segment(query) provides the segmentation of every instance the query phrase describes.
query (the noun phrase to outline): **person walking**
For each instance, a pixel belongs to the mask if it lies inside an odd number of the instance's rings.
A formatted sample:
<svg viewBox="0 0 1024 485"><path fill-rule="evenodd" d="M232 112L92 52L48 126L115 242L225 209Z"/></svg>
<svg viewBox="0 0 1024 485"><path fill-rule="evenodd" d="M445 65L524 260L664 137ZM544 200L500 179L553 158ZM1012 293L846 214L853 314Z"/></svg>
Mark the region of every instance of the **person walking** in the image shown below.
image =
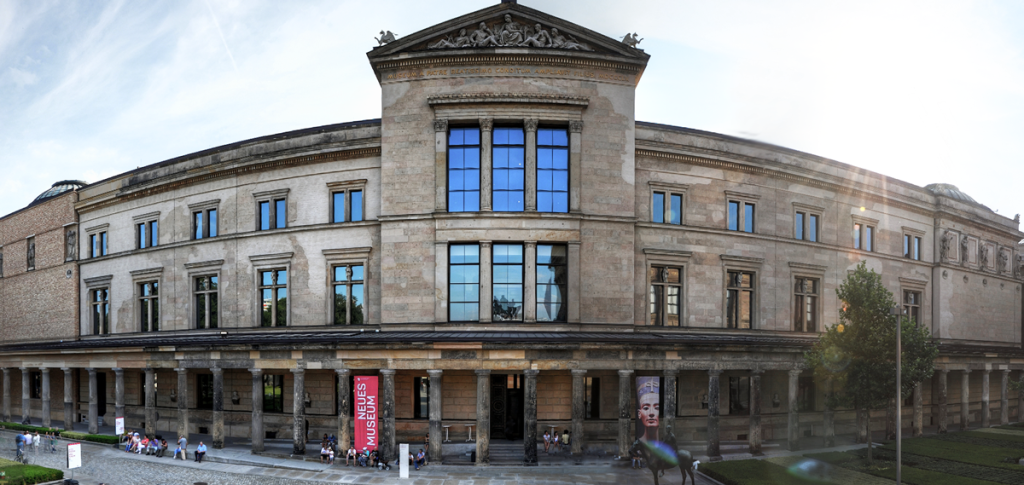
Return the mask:
<svg viewBox="0 0 1024 485"><path fill-rule="evenodd" d="M187 460L187 438L184 436L180 436L178 441L178 445L181 451L182 455L182 459L183 461Z"/></svg>
<svg viewBox="0 0 1024 485"><path fill-rule="evenodd" d="M545 430L543 437L544 445L544 452L547 453L549 452L550 442L551 436L549 431Z"/></svg>
<svg viewBox="0 0 1024 485"><path fill-rule="evenodd" d="M201 441L200 442L195 453L195 461L198 463L202 463L202 459L203 459L206 453L207 449L206 445Z"/></svg>
<svg viewBox="0 0 1024 485"><path fill-rule="evenodd" d="M33 450L34 452L38 452L39 447L42 440L38 431L36 431L33 440Z"/></svg>
<svg viewBox="0 0 1024 485"><path fill-rule="evenodd" d="M24 435L26 449L30 449L33 443L33 440L31 432L25 432Z"/></svg>
<svg viewBox="0 0 1024 485"><path fill-rule="evenodd" d="M51 453L56 453L57 436L55 432L51 432L50 435L50 443Z"/></svg>
<svg viewBox="0 0 1024 485"><path fill-rule="evenodd" d="M24 450L26 442L26 436L19 431L15 439L17 452L16 455L17 458L20 459L24 456Z"/></svg>

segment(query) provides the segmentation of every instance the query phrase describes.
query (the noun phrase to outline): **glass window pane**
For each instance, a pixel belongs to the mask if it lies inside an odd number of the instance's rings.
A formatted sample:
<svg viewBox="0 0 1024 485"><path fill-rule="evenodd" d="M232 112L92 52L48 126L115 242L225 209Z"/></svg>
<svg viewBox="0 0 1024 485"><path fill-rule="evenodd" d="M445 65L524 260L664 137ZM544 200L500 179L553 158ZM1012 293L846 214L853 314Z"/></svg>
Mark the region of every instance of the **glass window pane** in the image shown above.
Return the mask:
<svg viewBox="0 0 1024 485"><path fill-rule="evenodd" d="M263 289L261 292L262 305L261 322L261 326L266 327L270 327L272 324L272 314L274 307L273 294L273 290L269 289Z"/></svg>
<svg viewBox="0 0 1024 485"><path fill-rule="evenodd" d="M905 234L903 237L903 253L904 257L908 257L909 258L911 256L910 251L910 236Z"/></svg>
<svg viewBox="0 0 1024 485"><path fill-rule="evenodd" d="M218 295L219 294L215 293L208 294L210 312L209 313L209 319L210 323L209 328L218 328Z"/></svg>
<svg viewBox="0 0 1024 485"><path fill-rule="evenodd" d="M666 281L672 283L680 283L680 270L677 268L667 268L667 276Z"/></svg>
<svg viewBox="0 0 1024 485"><path fill-rule="evenodd" d="M552 149L548 148L537 148L537 165L538 169L551 169L553 161L552 160Z"/></svg>
<svg viewBox="0 0 1024 485"><path fill-rule="evenodd" d="M548 129L537 129L537 142L538 146L550 146L552 143L552 130Z"/></svg>
<svg viewBox="0 0 1024 485"><path fill-rule="evenodd" d="M739 323L739 328L747 329L751 328L752 313L753 309L752 304L752 292L746 291L742 291L740 294Z"/></svg>
<svg viewBox="0 0 1024 485"><path fill-rule="evenodd" d="M754 233L754 223L755 219L754 214L754 209L755 209L753 204L744 204L744 208L745 212L744 217L744 231L750 233Z"/></svg>
<svg viewBox="0 0 1024 485"><path fill-rule="evenodd" d="M818 216L812 214L809 217L808 236L808 240L814 242L818 242Z"/></svg>
<svg viewBox="0 0 1024 485"><path fill-rule="evenodd" d="M275 201L276 221L276 228L282 228L286 227L286 219L287 213L285 199L280 199Z"/></svg>
<svg viewBox="0 0 1024 485"><path fill-rule="evenodd" d="M654 192L652 200L652 222L657 223L664 223L664 194L659 192Z"/></svg>
<svg viewBox="0 0 1024 485"><path fill-rule="evenodd" d="M869 226L865 226L865 251L873 251L873 227Z"/></svg>
<svg viewBox="0 0 1024 485"><path fill-rule="evenodd" d="M212 209L208 211L209 227L209 237L214 237L218 235L218 220L217 213L218 213L216 209Z"/></svg>
<svg viewBox="0 0 1024 485"><path fill-rule="evenodd" d="M525 137L524 136L524 130L521 128L512 128L508 130L508 143L512 145L523 145Z"/></svg>
<svg viewBox="0 0 1024 485"><path fill-rule="evenodd" d="M286 285L287 283L287 270L278 270L277 272L276 270L277 276L276 284L281 285Z"/></svg>
<svg viewBox="0 0 1024 485"><path fill-rule="evenodd" d="M209 278L210 290L214 290L218 289L218 277L216 276L212 276Z"/></svg>
<svg viewBox="0 0 1024 485"><path fill-rule="evenodd" d="M918 260L920 260L920 248L921 238L919 237L914 237L914 246L913 259Z"/></svg>
<svg viewBox="0 0 1024 485"><path fill-rule="evenodd" d="M283 326L287 325L287 288L277 288L276 317L276 326Z"/></svg>
<svg viewBox="0 0 1024 485"><path fill-rule="evenodd" d="M795 218L794 224L795 228L795 238L798 240L804 240L804 214L800 212L797 212Z"/></svg>
<svg viewBox="0 0 1024 485"><path fill-rule="evenodd" d="M353 324L364 324L363 299L363 284L356 284L352 286L352 307L351 311L352 321Z"/></svg>
<svg viewBox="0 0 1024 485"><path fill-rule="evenodd" d="M861 249L861 224L854 224L853 234L854 244L854 249Z"/></svg>
<svg viewBox="0 0 1024 485"><path fill-rule="evenodd" d="M101 246L101 251L102 255L107 255L108 253L108 241L107 232L102 232L101 234L100 232Z"/></svg>
<svg viewBox="0 0 1024 485"><path fill-rule="evenodd" d="M270 204L267 200L259 203L259 210L260 230L266 230L270 229Z"/></svg>
<svg viewBox="0 0 1024 485"><path fill-rule="evenodd" d="M679 326L680 310L680 287L671 285L666 287L667 294L666 297L666 317L665 326Z"/></svg>
<svg viewBox="0 0 1024 485"><path fill-rule="evenodd" d="M261 271L261 285L268 286L273 284L273 271Z"/></svg>
<svg viewBox="0 0 1024 485"><path fill-rule="evenodd" d="M363 206L362 191L357 190L355 191L351 191L351 221L356 222L363 220Z"/></svg>
<svg viewBox="0 0 1024 485"><path fill-rule="evenodd" d="M360 281L364 279L363 272L363 265L353 265L352 268L352 281Z"/></svg>
<svg viewBox="0 0 1024 485"><path fill-rule="evenodd" d="M464 129L451 129L449 134L449 138L448 142L450 146L459 145L464 144Z"/></svg>
<svg viewBox="0 0 1024 485"><path fill-rule="evenodd" d="M336 223L345 222L345 192L338 192L333 194L333 218L332 222Z"/></svg>
<svg viewBox="0 0 1024 485"><path fill-rule="evenodd" d="M345 266L335 266L334 269L333 281L337 282L340 281L346 281L347 277L347 272Z"/></svg>
<svg viewBox="0 0 1024 485"><path fill-rule="evenodd" d="M468 148L463 148L464 168L468 170L471 169L480 169L480 151L479 147L472 147Z"/></svg>
<svg viewBox="0 0 1024 485"><path fill-rule="evenodd" d="M195 311L197 328L201 329L206 328L207 323L206 314L206 294L197 294L195 297Z"/></svg>
<svg viewBox="0 0 1024 485"><path fill-rule="evenodd" d="M194 228L193 239L203 239L203 212L194 212L193 215L193 224Z"/></svg>
<svg viewBox="0 0 1024 485"><path fill-rule="evenodd" d="M198 291L202 291L206 289L206 278L204 277L199 277L195 279L195 290Z"/></svg>
<svg viewBox="0 0 1024 485"><path fill-rule="evenodd" d="M739 229L739 203L731 201L728 204L728 230L734 230L734 231Z"/></svg>
<svg viewBox="0 0 1024 485"><path fill-rule="evenodd" d="M727 328L737 328L737 308L738 290L728 290L727 293L726 311L727 317Z"/></svg>
<svg viewBox="0 0 1024 485"><path fill-rule="evenodd" d="M137 224L138 240L138 248L146 248L147 246L146 228L146 224Z"/></svg>
<svg viewBox="0 0 1024 485"><path fill-rule="evenodd" d="M150 221L150 247L154 247L158 245L158 221Z"/></svg>
<svg viewBox="0 0 1024 485"><path fill-rule="evenodd" d="M139 305L141 310L140 314L141 330L145 332L149 330L149 309L148 300L141 300Z"/></svg>
<svg viewBox="0 0 1024 485"><path fill-rule="evenodd" d="M464 137L464 145L480 145L480 132L478 128L467 128L462 130Z"/></svg>
<svg viewBox="0 0 1024 485"><path fill-rule="evenodd" d="M344 285L334 285L334 312L333 324L343 324L347 323L346 317L347 287Z"/></svg>
<svg viewBox="0 0 1024 485"><path fill-rule="evenodd" d="M677 195L671 195L670 222L671 224L680 225L681 223L681 196Z"/></svg>

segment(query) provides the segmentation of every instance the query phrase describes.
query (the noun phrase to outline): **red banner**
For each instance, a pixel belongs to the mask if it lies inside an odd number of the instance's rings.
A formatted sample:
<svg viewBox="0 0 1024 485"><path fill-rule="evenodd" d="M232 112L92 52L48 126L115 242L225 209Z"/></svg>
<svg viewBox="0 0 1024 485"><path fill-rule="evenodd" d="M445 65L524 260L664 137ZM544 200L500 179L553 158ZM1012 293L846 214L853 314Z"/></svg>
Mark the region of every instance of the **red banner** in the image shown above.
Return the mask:
<svg viewBox="0 0 1024 485"><path fill-rule="evenodd" d="M378 376L355 376L354 381L355 386L354 395L355 415L354 423L355 441L356 450L360 452L365 448L370 451L378 448L379 440L378 401Z"/></svg>

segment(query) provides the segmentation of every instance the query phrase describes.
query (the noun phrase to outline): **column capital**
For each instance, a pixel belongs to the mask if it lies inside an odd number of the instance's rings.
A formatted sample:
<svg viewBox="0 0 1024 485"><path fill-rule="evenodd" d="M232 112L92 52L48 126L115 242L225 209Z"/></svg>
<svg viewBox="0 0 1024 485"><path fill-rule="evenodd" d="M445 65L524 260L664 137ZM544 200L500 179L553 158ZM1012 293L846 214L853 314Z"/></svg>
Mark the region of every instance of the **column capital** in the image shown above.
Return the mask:
<svg viewBox="0 0 1024 485"><path fill-rule="evenodd" d="M117 367L113 367L115 368L110 369L116 373L123 373L123 368Z"/></svg>
<svg viewBox="0 0 1024 485"><path fill-rule="evenodd" d="M288 370L294 374L304 374L304 373L306 369L303 367L296 367L298 368L290 369Z"/></svg>
<svg viewBox="0 0 1024 485"><path fill-rule="evenodd" d="M973 371L970 369L962 369L961 373L962 372L964 374L969 374Z"/></svg>
<svg viewBox="0 0 1024 485"><path fill-rule="evenodd" d="M479 241L480 246L484 248L489 248L493 245L492 241Z"/></svg>
<svg viewBox="0 0 1024 485"><path fill-rule="evenodd" d="M803 371L802 369L791 369L787 372L791 378L794 377L798 377Z"/></svg>
<svg viewBox="0 0 1024 485"><path fill-rule="evenodd" d="M541 372L537 369L525 369L523 372L525 377L535 377Z"/></svg>
<svg viewBox="0 0 1024 485"><path fill-rule="evenodd" d="M89 376L95 375L96 371L96 369L91 367L87 367L89 368L86 368L87 372L91 375Z"/></svg>
<svg viewBox="0 0 1024 485"><path fill-rule="evenodd" d="M524 243L526 247L536 247L537 243L537 241L525 241Z"/></svg>
<svg viewBox="0 0 1024 485"><path fill-rule="evenodd" d="M617 370L618 374L620 378L629 377L635 372L632 370Z"/></svg>
<svg viewBox="0 0 1024 485"><path fill-rule="evenodd" d="M3 373L5 376L8 375L11 369L6 367L1 369ZM65 371L69 370L71 369L65 369Z"/></svg>
<svg viewBox="0 0 1024 485"><path fill-rule="evenodd" d="M255 376L259 376L263 374L263 369L259 368L250 368L249 371L251 373Z"/></svg>
<svg viewBox="0 0 1024 485"><path fill-rule="evenodd" d="M72 369L67 367L62 367L61 370L66 373L70 373ZM3 369L5 373L6 371L7 373L7 369Z"/></svg>
<svg viewBox="0 0 1024 485"><path fill-rule="evenodd" d="M350 374L350 369L344 368L340 369L335 369L335 371L337 375L342 377L346 376Z"/></svg>
<svg viewBox="0 0 1024 485"><path fill-rule="evenodd" d="M213 367L209 370L215 375L219 374L223 374L223 370L225 369L218 367Z"/></svg>
<svg viewBox="0 0 1024 485"><path fill-rule="evenodd" d="M440 376L443 374L443 370L439 369L431 369L427 370L428 375L432 377Z"/></svg>
<svg viewBox="0 0 1024 485"><path fill-rule="evenodd" d="M435 132L448 132L448 119L435 119L433 122Z"/></svg>
<svg viewBox="0 0 1024 485"><path fill-rule="evenodd" d="M569 131L572 133L581 133L583 128L584 123L583 120L571 120L569 123Z"/></svg>
<svg viewBox="0 0 1024 485"><path fill-rule="evenodd" d="M477 121L479 121L480 128L482 132L489 132L493 130L493 118L481 118Z"/></svg>
<svg viewBox="0 0 1024 485"><path fill-rule="evenodd" d="M28 368L26 367L19 367L19 370L22 372L27 372L28 370Z"/></svg>
<svg viewBox="0 0 1024 485"><path fill-rule="evenodd" d="M180 368L174 368L175 371L180 374L187 374L188 370L188 368L182 368L178 367Z"/></svg>
<svg viewBox="0 0 1024 485"><path fill-rule="evenodd" d="M990 373L992 369L987 368L982 371L986 374L989 374Z"/></svg>
<svg viewBox="0 0 1024 485"><path fill-rule="evenodd" d="M381 369L380 368L379 373L386 376L392 376L396 374L396 370L394 369Z"/></svg>
<svg viewBox="0 0 1024 485"><path fill-rule="evenodd" d="M525 131L529 133L530 132L536 132L539 124L539 119L525 119L524 122Z"/></svg>
<svg viewBox="0 0 1024 485"><path fill-rule="evenodd" d="M948 369L942 368L937 370L939 371L938 372L942 374L944 377L947 376L950 371Z"/></svg>
<svg viewBox="0 0 1024 485"><path fill-rule="evenodd" d="M662 372L663 376L668 377L677 377L679 373L679 369L664 369Z"/></svg>
<svg viewBox="0 0 1024 485"><path fill-rule="evenodd" d="M1001 369L1001 371L1005 374L1003 375L1008 374L1011 372L1011 369Z"/></svg>
<svg viewBox="0 0 1024 485"><path fill-rule="evenodd" d="M40 367L38 370L44 373L48 372L49 370L49 368L45 367Z"/></svg>
<svg viewBox="0 0 1024 485"><path fill-rule="evenodd" d="M710 369L709 368L708 373L710 377L719 377L723 372L723 370L719 369Z"/></svg>
<svg viewBox="0 0 1024 485"><path fill-rule="evenodd" d="M755 368L757 369L752 369L749 371L752 376L760 376L760 375L764 374L764 370L759 368Z"/></svg>
<svg viewBox="0 0 1024 485"><path fill-rule="evenodd" d="M488 376L492 373L490 369L478 369L474 371L477 376Z"/></svg>
<svg viewBox="0 0 1024 485"><path fill-rule="evenodd" d="M584 369L572 369L570 373L574 376L580 375L578 376L585 376L588 370Z"/></svg>

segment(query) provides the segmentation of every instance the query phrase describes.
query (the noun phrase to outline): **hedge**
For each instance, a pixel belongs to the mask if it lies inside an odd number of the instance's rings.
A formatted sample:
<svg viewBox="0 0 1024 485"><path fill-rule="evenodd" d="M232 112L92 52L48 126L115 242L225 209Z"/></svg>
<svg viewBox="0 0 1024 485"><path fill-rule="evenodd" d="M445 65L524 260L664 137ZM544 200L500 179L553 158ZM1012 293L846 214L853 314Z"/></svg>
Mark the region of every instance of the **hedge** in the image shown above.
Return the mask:
<svg viewBox="0 0 1024 485"><path fill-rule="evenodd" d="M0 426L4 428L9 430L28 431L37 431L42 434L56 432L61 431L57 428L49 428L19 424L17 423L0 422Z"/></svg>
<svg viewBox="0 0 1024 485"><path fill-rule="evenodd" d="M63 471L44 467L36 465L25 465L20 464L13 466L5 466L1 469L6 475L6 480L5 485L30 485L63 479Z"/></svg>
<svg viewBox="0 0 1024 485"><path fill-rule="evenodd" d="M112 435L96 435L77 432L65 431L60 433L61 437L70 440L80 440L96 442L108 444L119 444L119 437Z"/></svg>

